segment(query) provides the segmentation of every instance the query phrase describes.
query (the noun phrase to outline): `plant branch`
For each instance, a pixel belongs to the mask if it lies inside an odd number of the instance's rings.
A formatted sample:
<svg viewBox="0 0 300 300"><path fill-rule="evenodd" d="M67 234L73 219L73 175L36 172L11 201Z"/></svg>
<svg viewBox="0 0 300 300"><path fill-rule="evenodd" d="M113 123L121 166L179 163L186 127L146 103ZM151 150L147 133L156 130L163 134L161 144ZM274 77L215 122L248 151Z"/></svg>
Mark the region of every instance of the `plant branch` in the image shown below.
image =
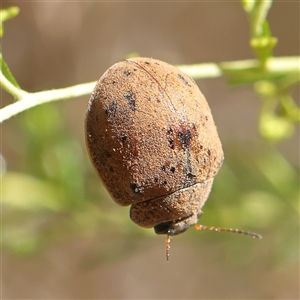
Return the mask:
<svg viewBox="0 0 300 300"><path fill-rule="evenodd" d="M11 83L4 75L1 70L0 75L0 84L3 89L4 89L13 96L17 99L20 100L28 95L28 93L27 92L22 90Z"/></svg>
<svg viewBox="0 0 300 300"><path fill-rule="evenodd" d="M242 83L252 83L251 76L257 80L264 80L266 77L266 73L272 76L277 76L278 74L282 74L286 75L292 72L299 72L300 68L300 57L280 57L278 58L272 58L268 59L262 70L260 61L255 59L220 63L209 63L189 65L178 65L177 67L194 79L213 78L217 78L226 75L239 77L241 71L247 71L251 75L249 80ZM0 83L3 88L18 99L20 100L1 109L0 110L0 123L28 109L44 103L60 100L73 98L85 95L91 94L96 82L81 84L65 88L32 93L28 93L16 87L12 84L0 73Z"/></svg>
<svg viewBox="0 0 300 300"><path fill-rule="evenodd" d="M28 109L44 103L61 100L73 98L85 95L90 94L94 87L97 82L91 82L60 89L39 92L33 93L26 93L20 100L5 107L0 110L0 123Z"/></svg>

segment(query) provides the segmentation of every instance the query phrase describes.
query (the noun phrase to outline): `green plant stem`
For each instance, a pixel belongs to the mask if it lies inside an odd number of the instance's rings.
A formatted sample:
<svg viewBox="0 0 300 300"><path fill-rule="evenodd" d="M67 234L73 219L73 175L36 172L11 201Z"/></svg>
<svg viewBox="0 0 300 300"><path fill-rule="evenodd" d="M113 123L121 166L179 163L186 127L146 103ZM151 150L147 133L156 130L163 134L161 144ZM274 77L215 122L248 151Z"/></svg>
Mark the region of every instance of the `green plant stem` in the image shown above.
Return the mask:
<svg viewBox="0 0 300 300"><path fill-rule="evenodd" d="M291 72L299 72L300 68L300 57L281 57L279 58L271 58L267 60L267 62L262 70L260 70L260 61L255 59L251 60L236 61L230 62L223 62L218 64L214 63L209 63L190 65L182 65L176 66L179 68L191 77L195 79L216 78L223 76L224 74L234 76L234 75L246 70L255 72L256 80L259 80L257 73L261 74L261 81L265 78L266 73L273 75L282 74L288 74ZM3 88L18 99L18 101L5 107L0 110L0 123L28 109L44 103L60 100L73 98L90 94L95 86L96 82L81 84L65 88L32 93L28 93L16 87L12 84L0 72L0 83Z"/></svg>
<svg viewBox="0 0 300 300"><path fill-rule="evenodd" d="M0 84L3 89L4 89L13 96L17 99L19 100L27 96L28 94L27 92L22 90L14 85L4 76L2 72L0 72Z"/></svg>
<svg viewBox="0 0 300 300"><path fill-rule="evenodd" d="M260 0L255 2L254 8L251 12L250 14L252 31L252 37L259 37L263 35L263 25L267 17L267 15L272 5L272 1L271 1Z"/></svg>
<svg viewBox="0 0 300 300"><path fill-rule="evenodd" d="M89 82L91 83L86 83L73 86L65 88L45 91L33 93L26 93L20 100L5 107L0 110L0 123L28 109L44 103L73 98L85 95L90 94L94 87L97 82Z"/></svg>
<svg viewBox="0 0 300 300"><path fill-rule="evenodd" d="M293 72L300 72L300 57L281 57L277 58L273 57L268 59L265 66L260 70L261 65L260 61L255 59L239 61L215 63L210 63L187 65L177 65L177 67L194 79L215 78L223 76L225 74L231 74L233 75L238 74L242 71L249 71L253 70L257 75L258 69L261 74L261 80L265 80L265 74L267 73L275 76L279 74L287 74Z"/></svg>

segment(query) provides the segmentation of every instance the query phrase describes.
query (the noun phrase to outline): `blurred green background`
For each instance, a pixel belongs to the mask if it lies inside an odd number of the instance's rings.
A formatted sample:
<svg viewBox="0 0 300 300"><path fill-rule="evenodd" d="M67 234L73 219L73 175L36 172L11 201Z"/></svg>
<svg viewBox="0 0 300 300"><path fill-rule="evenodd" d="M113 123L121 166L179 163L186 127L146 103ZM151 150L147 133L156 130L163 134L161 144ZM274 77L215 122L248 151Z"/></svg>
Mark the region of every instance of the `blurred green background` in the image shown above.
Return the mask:
<svg viewBox="0 0 300 300"><path fill-rule="evenodd" d="M172 239L170 263L165 262L165 237L155 235L153 231L140 228L130 221L127 208L119 207L108 196L90 163L85 147L83 125L88 96L36 107L1 124L1 163L5 172L2 178L2 299L50 298L71 299L163 299L299 299L299 127L289 138L276 143L266 141L259 135L258 120L262 103L251 87L229 87L224 78L197 81L212 110L225 153L225 162L216 178L210 197L203 209L204 213L200 220L201 224L250 230L263 234L264 240L223 233L189 231ZM22 88L32 92L97 80L107 68L133 51L174 64L186 64L247 59L255 57L249 46L249 28L246 16L239 2L175 2L171 3L103 2L46 2L24 3L12 1L8 4L21 7L20 16L6 23L2 49L5 59ZM279 39L274 56L299 55L299 2L283 2L275 1L268 17L273 35ZM12 97L2 90L1 95L2 107L12 102ZM299 89L294 89L293 95L299 102Z"/></svg>

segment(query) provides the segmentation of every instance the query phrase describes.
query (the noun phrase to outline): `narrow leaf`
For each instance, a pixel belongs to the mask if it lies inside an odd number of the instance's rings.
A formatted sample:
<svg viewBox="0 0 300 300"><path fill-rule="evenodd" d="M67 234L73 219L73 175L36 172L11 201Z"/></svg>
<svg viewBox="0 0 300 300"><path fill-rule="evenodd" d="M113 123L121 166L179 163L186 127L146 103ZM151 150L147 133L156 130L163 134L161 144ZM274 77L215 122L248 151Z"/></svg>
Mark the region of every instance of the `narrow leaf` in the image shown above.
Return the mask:
<svg viewBox="0 0 300 300"><path fill-rule="evenodd" d="M0 12L0 37L2 37L4 32L3 25L4 22L12 18L13 18L18 15L19 11L20 11L19 7L13 6L5 9L1 9Z"/></svg>
<svg viewBox="0 0 300 300"><path fill-rule="evenodd" d="M20 87L17 82L13 75L12 74L8 66L2 58L2 55L0 55L0 63L1 71L3 74L15 87L20 88Z"/></svg>

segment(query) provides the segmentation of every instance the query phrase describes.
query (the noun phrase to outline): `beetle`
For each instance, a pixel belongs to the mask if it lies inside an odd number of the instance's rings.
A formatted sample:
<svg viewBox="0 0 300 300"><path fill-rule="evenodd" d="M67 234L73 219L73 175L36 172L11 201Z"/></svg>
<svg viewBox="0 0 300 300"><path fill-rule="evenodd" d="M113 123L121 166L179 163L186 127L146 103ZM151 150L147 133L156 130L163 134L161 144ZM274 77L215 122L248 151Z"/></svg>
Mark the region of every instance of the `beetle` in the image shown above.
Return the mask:
<svg viewBox="0 0 300 300"><path fill-rule="evenodd" d="M131 205L130 214L131 220L140 226L154 229L157 234L166 234L166 256L169 260L170 237L183 232L193 225L199 230L203 229L241 233L261 239L259 234L237 230L197 225L198 220L202 213L202 208L209 195L214 179L220 168L224 159L222 147L208 103L193 79L177 68L162 61L151 58L138 57L119 62L108 69L98 81L89 100L85 122L86 143L91 161L104 185L115 202L123 206Z"/></svg>

